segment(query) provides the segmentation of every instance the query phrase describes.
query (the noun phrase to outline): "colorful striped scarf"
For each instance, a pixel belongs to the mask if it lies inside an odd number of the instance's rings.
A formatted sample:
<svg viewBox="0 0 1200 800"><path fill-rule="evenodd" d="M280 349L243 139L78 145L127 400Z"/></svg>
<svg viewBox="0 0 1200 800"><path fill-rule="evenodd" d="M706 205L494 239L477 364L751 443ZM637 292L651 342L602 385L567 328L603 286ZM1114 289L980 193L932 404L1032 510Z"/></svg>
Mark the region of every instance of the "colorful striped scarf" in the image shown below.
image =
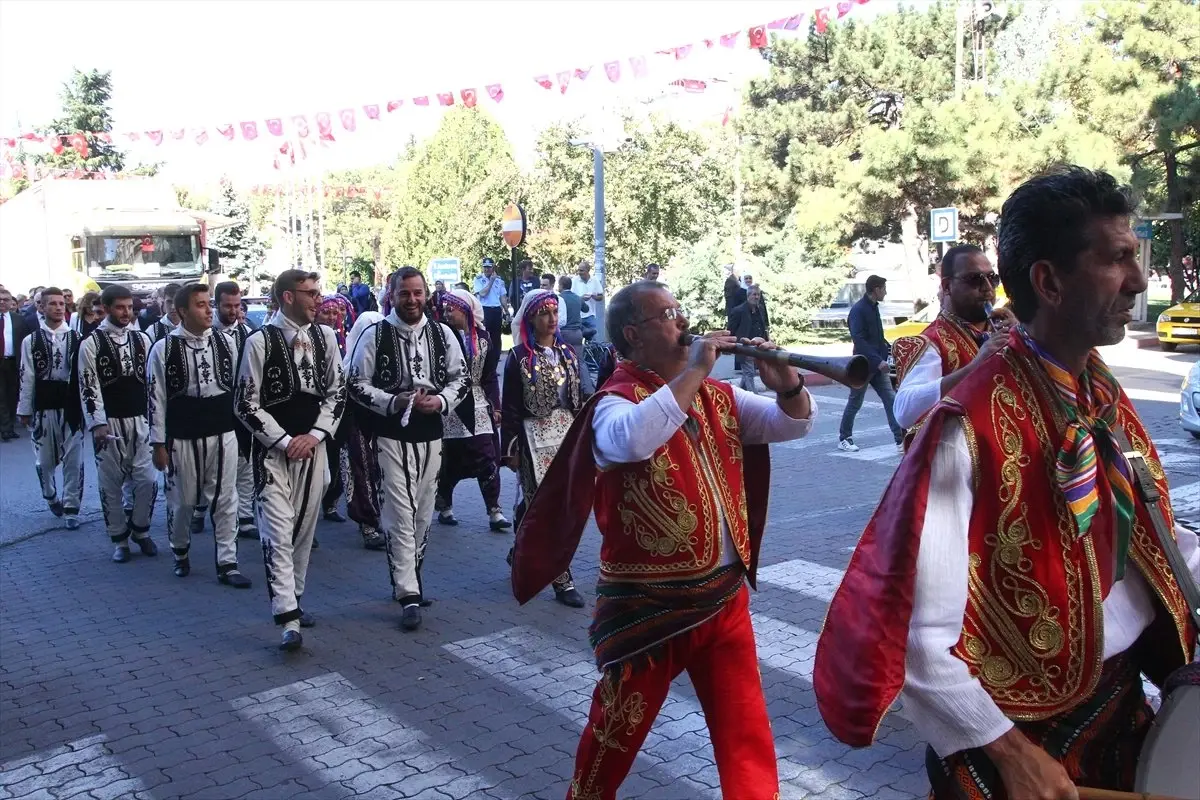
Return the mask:
<svg viewBox="0 0 1200 800"><path fill-rule="evenodd" d="M1098 464L1103 463L1115 504L1116 528L1114 580L1122 579L1127 558L1135 510L1133 482L1128 465L1113 434L1117 424L1117 412L1121 391L1117 381L1096 350L1090 352L1086 368L1078 380L1054 358L1037 345L1022 327L1022 338L1038 360L1057 390L1057 397L1068 422L1056 459L1057 481L1077 522L1080 536L1087 534L1100 502L1097 480Z"/></svg>

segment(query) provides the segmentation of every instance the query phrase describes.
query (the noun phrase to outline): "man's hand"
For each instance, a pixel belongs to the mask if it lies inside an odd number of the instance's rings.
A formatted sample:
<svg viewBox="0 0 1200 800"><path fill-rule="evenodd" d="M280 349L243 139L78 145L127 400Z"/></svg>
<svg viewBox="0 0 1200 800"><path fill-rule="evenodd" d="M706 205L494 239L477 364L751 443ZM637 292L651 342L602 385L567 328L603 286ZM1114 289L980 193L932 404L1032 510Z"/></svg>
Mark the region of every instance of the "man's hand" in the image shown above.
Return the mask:
<svg viewBox="0 0 1200 800"><path fill-rule="evenodd" d="M94 446L96 450L103 450L106 446L108 441L109 429L108 425L97 425L92 431Z"/></svg>
<svg viewBox="0 0 1200 800"><path fill-rule="evenodd" d="M1014 313L1008 306L993 309L990 318L999 326L1010 327L1015 326L1019 323Z"/></svg>
<svg viewBox="0 0 1200 800"><path fill-rule="evenodd" d="M320 443L315 437L310 434L302 434L292 438L286 450L286 454L289 459L296 460L303 460L311 458L316 448Z"/></svg>
<svg viewBox="0 0 1200 800"><path fill-rule="evenodd" d="M492 417L494 425L501 425L502 416L501 412L498 410L492 410Z"/></svg>
<svg viewBox="0 0 1200 800"><path fill-rule="evenodd" d="M876 369L880 372L885 372L889 370L890 366L887 360L885 359L879 362Z"/></svg>
<svg viewBox="0 0 1200 800"><path fill-rule="evenodd" d="M165 444L155 444L153 447L152 457L155 468L161 472L166 471L168 464L168 452Z"/></svg>
<svg viewBox="0 0 1200 800"><path fill-rule="evenodd" d="M442 409L442 405L440 397L435 394L429 394L420 389L414 402L414 410L426 414L440 414Z"/></svg>
<svg viewBox="0 0 1200 800"><path fill-rule="evenodd" d="M1039 746L1033 743L1015 728L1014 727L983 749L998 769L1009 800L1078 800L1078 792L1063 766Z"/></svg>
<svg viewBox="0 0 1200 800"><path fill-rule="evenodd" d="M709 374L721 352L730 350L738 341L727 330L720 330L696 337L692 341L689 347L689 356L687 369L702 373L705 377Z"/></svg>
<svg viewBox="0 0 1200 800"><path fill-rule="evenodd" d="M514 451L511 455L505 456L502 460L503 465L515 472L519 472L520 464L520 455L519 451Z"/></svg>
<svg viewBox="0 0 1200 800"><path fill-rule="evenodd" d="M32 427L32 415L17 415L17 421L22 425L26 427Z"/></svg>
<svg viewBox="0 0 1200 800"><path fill-rule="evenodd" d="M789 365L772 359L768 360L757 360L758 372L766 388L777 393L794 389L799 380L795 369ZM756 347L761 350L772 351L781 349L770 341L759 338L741 340L742 344Z"/></svg>
<svg viewBox="0 0 1200 800"><path fill-rule="evenodd" d="M1001 350L1008 342L1008 328L1003 328L993 332L980 348L973 362L981 363Z"/></svg>

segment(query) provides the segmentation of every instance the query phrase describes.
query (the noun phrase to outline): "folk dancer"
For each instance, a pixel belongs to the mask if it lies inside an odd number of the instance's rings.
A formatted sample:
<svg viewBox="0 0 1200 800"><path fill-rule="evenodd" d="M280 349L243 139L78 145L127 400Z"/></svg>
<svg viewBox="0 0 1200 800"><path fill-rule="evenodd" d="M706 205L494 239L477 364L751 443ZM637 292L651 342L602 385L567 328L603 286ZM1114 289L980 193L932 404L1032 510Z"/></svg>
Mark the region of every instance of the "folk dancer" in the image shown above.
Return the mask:
<svg viewBox="0 0 1200 800"><path fill-rule="evenodd" d="M166 474L168 536L175 559L174 573L178 578L190 575L191 524L195 507L210 508L214 534L216 574L220 583L238 588L250 588L251 581L239 572L237 554L237 507L236 494L237 444L233 406L238 348L233 336L213 329L208 286L193 282L180 288L171 299L182 322L152 346L149 357L148 378L150 437L155 467Z"/></svg>
<svg viewBox="0 0 1200 800"><path fill-rule="evenodd" d="M236 481L238 538L258 538L253 502L254 487L252 466L250 461L251 435L244 425L237 424L234 431L238 442ZM234 280L217 283L213 291L215 310L215 329L232 335L239 355L244 352L246 339L254 330L242 317L242 296L240 287ZM193 525L193 533L197 532Z"/></svg>
<svg viewBox="0 0 1200 800"><path fill-rule="evenodd" d="M537 289L527 292L513 323L514 344L504 366L501 431L501 449L506 463L519 477L519 492L513 521L519 526L582 405L581 365L570 345L563 341L558 329L558 303L553 292ZM556 600L570 608L583 608L586 604L575 586L568 561L552 583ZM514 551L510 550L507 563L513 564Z"/></svg>
<svg viewBox="0 0 1200 800"><path fill-rule="evenodd" d="M84 479L82 418L77 371L79 336L65 321L66 304L62 291L53 286L42 290L44 316L39 328L21 342L20 383L17 419L31 429L36 469L44 498L54 516L65 516L67 529L79 528L79 513ZM63 484L61 498L56 485L55 473L61 464Z"/></svg>
<svg viewBox="0 0 1200 800"><path fill-rule="evenodd" d="M147 415L146 367L150 341L146 334L137 329L133 315L133 296L129 289L120 285L111 285L102 292L102 301L107 316L98 328L79 344L78 369L84 425L92 435L100 499L107 531L115 546L112 561L125 564L130 558L129 541L131 537L145 556L157 556L157 546L149 535L151 517L158 488L151 456ZM128 512L122 501L127 493L129 504Z"/></svg>
<svg viewBox="0 0 1200 800"><path fill-rule="evenodd" d="M1168 489L1153 442L1135 409L1095 348L1121 341L1138 294L1147 290L1130 224L1133 203L1110 175L1069 166L1024 182L1003 204L999 248L999 272L1019 325L1003 348L955 386L926 419L861 539L830 609L816 652L814 685L821 714L836 737L853 746L867 746L896 696L903 696L906 716L930 745L926 760L935 798L1076 798L1078 785L1109 790L1131 790L1138 753L1152 718L1139 672L1156 682L1191 659L1195 642L1184 599L1154 525L1161 514L1162 537L1173 537L1192 576L1200 576L1200 554L1195 533L1174 524ZM1141 496L1128 455L1136 451L1161 497L1151 505Z"/></svg>
<svg viewBox="0 0 1200 800"><path fill-rule="evenodd" d="M174 295L180 288L180 284L170 283L160 288L157 293L159 318L145 327L144 331L150 339L152 344L164 338L172 330L180 324L180 316L174 304Z"/></svg>
<svg viewBox="0 0 1200 800"><path fill-rule="evenodd" d="M462 353L452 332L444 325L430 321L425 314L427 285L421 271L406 266L393 275L388 287L393 308L387 317L362 333L351 356L348 380L351 398L372 414L360 418L375 438L375 453L379 469L380 522L386 539L393 598L402 605L401 629L415 631L421 624L420 604L426 600L421 575L424 555L433 514L437 478L441 463L444 421L468 392Z"/></svg>
<svg viewBox="0 0 1200 800"><path fill-rule="evenodd" d="M337 507L346 485L344 476L347 469L345 444L348 427L345 418L335 435L325 440L331 480L322 500L323 518L327 521L342 523L347 518L341 514ZM335 293L325 296L318 308L317 322L334 330L340 354L344 361L346 353L347 328L353 324L355 313L353 304L343 295Z"/></svg>
<svg viewBox="0 0 1200 800"><path fill-rule="evenodd" d="M719 353L737 341L724 330L684 345L688 323L673 295L660 283L640 280L616 293L607 310L608 335L624 358L595 398L580 412L518 530L513 572L514 595L525 603L571 559L593 507L602 537L596 611L589 634L602 675L595 690L587 728L579 744L568 798L614 798L666 697L671 681L686 669L705 711L724 797L768 800L779 796L775 751L758 669L746 582L754 583L770 483L768 443L799 438L810 431L816 409L795 369L763 360L759 376L777 399L758 396L708 377ZM764 350L776 349L769 341L750 340Z"/></svg>
<svg viewBox="0 0 1200 800"><path fill-rule="evenodd" d="M910 446L918 425L938 401L1008 342L1008 329L1015 320L1008 309L994 310L995 289L1001 281L985 254L974 245L960 245L947 250L941 262L941 298L945 301L937 318L917 336L898 338L891 347L899 383L894 404L894 415L900 426L906 430L905 443Z"/></svg>
<svg viewBox="0 0 1200 800"><path fill-rule="evenodd" d="M453 491L460 480L473 478L477 479L488 515L491 531L502 532L512 527L500 508L500 480L495 431L500 419L500 405L498 367L499 348L492 343L483 319L483 309L477 297L465 290L457 289L442 294L442 317L455 333L464 354L469 390L463 400L446 419L443 453L435 506L440 525L458 525L453 509Z"/></svg>
<svg viewBox="0 0 1200 800"><path fill-rule="evenodd" d="M248 337L240 361L234 412L253 435L251 461L254 471L254 498L274 621L284 627L280 648L291 652L304 643L299 628L315 626L314 616L305 613L301 605L321 499L328 481L326 451L321 442L335 433L345 406L345 380L333 330L314 324L320 294L318 274L295 269L281 272L271 290L279 309L263 326Z"/></svg>
<svg viewBox="0 0 1200 800"><path fill-rule="evenodd" d="M371 424L361 422L360 417L373 413L356 403L350 403L341 425L346 440L347 464L346 478L347 514L358 525L364 549L382 551L386 550L386 539L380 532L378 493L379 472L374 450L374 437L369 432ZM347 369L357 341L364 331L384 319L385 314L377 311L365 311L358 315L348 335L345 364ZM390 301L385 295L383 304L386 312L390 313Z"/></svg>

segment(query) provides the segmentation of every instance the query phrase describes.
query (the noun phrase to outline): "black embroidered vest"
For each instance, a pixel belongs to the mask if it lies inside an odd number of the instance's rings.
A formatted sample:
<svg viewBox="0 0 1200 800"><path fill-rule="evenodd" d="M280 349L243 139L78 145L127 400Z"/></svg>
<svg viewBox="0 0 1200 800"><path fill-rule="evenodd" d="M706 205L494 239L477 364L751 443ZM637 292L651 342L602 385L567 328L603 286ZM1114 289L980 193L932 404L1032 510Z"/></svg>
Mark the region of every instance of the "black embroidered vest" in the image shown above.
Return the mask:
<svg viewBox="0 0 1200 800"><path fill-rule="evenodd" d="M411 389L404 349L398 328L385 319L375 325L375 368L371 379L372 385L393 394ZM400 408L397 413L387 416L370 413L362 417L369 433L385 438L408 442L427 442L441 439L444 434L442 415L412 412L407 426L401 425L404 409ZM430 335L426 337L429 342L430 375L436 391L443 389L448 381L447 343L442 325L427 319Z"/></svg>
<svg viewBox="0 0 1200 800"><path fill-rule="evenodd" d="M209 397L198 397L188 394L189 384L187 361L189 348L183 337L167 335L163 342L167 397L166 410L166 434L169 439L189 440L218 435L234 430L233 349L222 333L214 331L210 336L214 346L205 351L214 353L213 373L217 385L223 390L222 394Z"/></svg>
<svg viewBox="0 0 1200 800"><path fill-rule="evenodd" d="M67 420L72 430L78 430L82 420L82 411L78 381L77 357L80 338L79 334L72 330L67 332L67 345L65 351L69 375L68 381L51 380L50 375L54 366L52 362L55 352L51 344L51 338L41 326L31 335L31 353L35 375L34 411L65 410Z"/></svg>
<svg viewBox="0 0 1200 800"><path fill-rule="evenodd" d="M300 390L300 376L292 352L281 329L274 325L264 325L259 331L264 337L263 373L260 389L260 407L268 411L288 434L293 436L309 433L319 416L321 403L327 391L326 378L327 353L325 340L319 325L311 324L303 335L309 335L312 347L314 376L313 382L319 394L315 395Z"/></svg>
<svg viewBox="0 0 1200 800"><path fill-rule="evenodd" d="M120 350L102 328L92 334L96 341L96 371L105 407L106 416L110 418L124 418L144 416L147 410L147 399L145 382L147 353L144 338L139 332L130 330L128 334L133 362L131 374L123 374Z"/></svg>

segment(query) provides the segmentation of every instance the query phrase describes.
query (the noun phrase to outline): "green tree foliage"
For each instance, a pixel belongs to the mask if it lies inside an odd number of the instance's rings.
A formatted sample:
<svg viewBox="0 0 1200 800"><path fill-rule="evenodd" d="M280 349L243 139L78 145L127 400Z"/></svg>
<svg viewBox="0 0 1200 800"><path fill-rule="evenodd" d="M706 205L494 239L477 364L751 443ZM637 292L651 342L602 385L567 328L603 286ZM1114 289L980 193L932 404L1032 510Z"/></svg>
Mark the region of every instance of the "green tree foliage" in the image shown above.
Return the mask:
<svg viewBox="0 0 1200 800"><path fill-rule="evenodd" d="M384 166L334 173L324 179L327 187L324 200L325 228L323 261L326 265L326 276L330 283L349 282L349 271L359 271L366 282L373 283L372 276L376 269L376 252L382 256L381 243L388 232L393 219L393 207L400 201L401 173L395 166ZM379 264L380 271L384 271L384 264ZM413 262L419 267L425 264Z"/></svg>
<svg viewBox="0 0 1200 800"><path fill-rule="evenodd" d="M222 270L232 278L243 281L256 281L270 278L261 270L265 256L265 246L257 230L250 225L250 207L238 194L228 178L222 178L218 190L209 207L210 212L236 220L234 225L208 232L207 247L219 251Z"/></svg>
<svg viewBox="0 0 1200 800"><path fill-rule="evenodd" d="M111 72L101 72L95 69L85 72L74 68L70 77L64 84L61 94L64 114L44 127L43 133L49 135L110 133L112 129L112 116L110 105L112 90ZM87 157L82 157L70 141L63 143L61 153L44 155L40 159L46 166L59 169L72 169L81 168L90 172L102 171L121 172L125 166L124 154L111 143L95 135L85 135Z"/></svg>

